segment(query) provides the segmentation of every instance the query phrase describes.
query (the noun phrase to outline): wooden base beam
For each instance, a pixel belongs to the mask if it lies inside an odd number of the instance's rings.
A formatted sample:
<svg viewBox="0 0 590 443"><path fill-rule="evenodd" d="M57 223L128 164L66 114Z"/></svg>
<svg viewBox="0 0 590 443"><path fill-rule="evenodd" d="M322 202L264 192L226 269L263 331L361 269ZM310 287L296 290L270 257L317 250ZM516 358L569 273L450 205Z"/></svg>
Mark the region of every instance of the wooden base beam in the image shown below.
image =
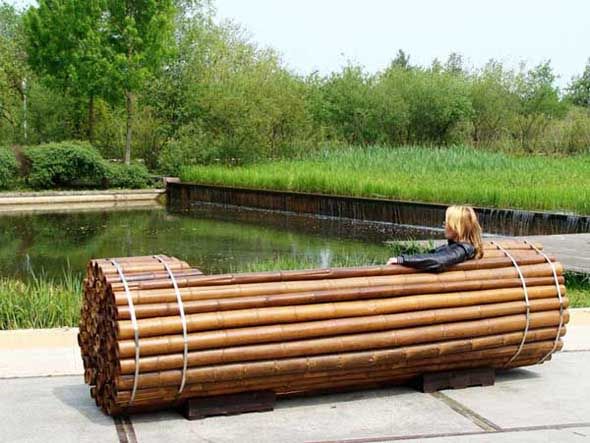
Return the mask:
<svg viewBox="0 0 590 443"><path fill-rule="evenodd" d="M470 369L428 373L421 376L418 380L420 390L425 393L431 393L446 389L461 389L474 386L492 386L495 382L495 370L492 368L476 368Z"/></svg>
<svg viewBox="0 0 590 443"><path fill-rule="evenodd" d="M180 407L180 413L188 420L196 420L211 416L240 414L250 412L257 412L272 411L275 405L276 399L275 393L271 391L258 391L254 392L250 392L189 399Z"/></svg>

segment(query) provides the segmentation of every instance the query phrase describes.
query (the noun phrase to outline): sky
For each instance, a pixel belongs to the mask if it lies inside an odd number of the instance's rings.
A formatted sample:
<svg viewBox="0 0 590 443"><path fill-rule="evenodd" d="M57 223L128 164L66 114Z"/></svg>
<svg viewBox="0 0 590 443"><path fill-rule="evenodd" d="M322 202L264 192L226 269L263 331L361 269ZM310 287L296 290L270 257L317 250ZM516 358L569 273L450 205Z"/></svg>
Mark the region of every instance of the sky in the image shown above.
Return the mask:
<svg viewBox="0 0 590 443"><path fill-rule="evenodd" d="M272 47L280 53L284 62L295 72L306 74L316 71L325 74L338 70L349 61L363 65L371 73L385 68L400 48L409 53L413 64L429 65L435 57L444 61L452 51L461 53L469 66L480 67L492 58L502 61L512 68L517 68L522 60L531 66L549 59L559 79L558 84L565 87L573 75L581 74L590 55L590 0L342 0L214 0L219 21L229 19L242 25L247 31L252 41L263 47ZM32 0L11 0L12 4L29 5Z"/></svg>

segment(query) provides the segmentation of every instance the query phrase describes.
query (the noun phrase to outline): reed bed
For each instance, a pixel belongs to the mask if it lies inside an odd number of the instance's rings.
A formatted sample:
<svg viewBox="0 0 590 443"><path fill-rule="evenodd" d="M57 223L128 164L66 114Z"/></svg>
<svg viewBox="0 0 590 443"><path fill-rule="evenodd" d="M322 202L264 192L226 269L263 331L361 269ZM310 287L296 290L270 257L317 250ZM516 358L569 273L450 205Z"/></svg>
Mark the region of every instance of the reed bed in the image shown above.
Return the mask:
<svg viewBox="0 0 590 443"><path fill-rule="evenodd" d="M442 273L424 273L398 265L291 270L206 275L173 257L133 257L89 262L78 338L91 395L106 413L114 415L179 405L191 398L269 389L279 395L386 381L402 382L428 372L477 367L508 368L542 363L562 347L569 315L562 265L529 244L515 240L486 244L483 259L466 261Z"/></svg>
<svg viewBox="0 0 590 443"><path fill-rule="evenodd" d="M50 328L72 326L78 325L82 296L82 285L79 276L68 272L60 279L47 278L41 275L33 277L26 281L9 278L0 278L0 330L36 328Z"/></svg>
<svg viewBox="0 0 590 443"><path fill-rule="evenodd" d="M541 156L519 156L460 147L443 148L404 147L392 148L374 146L363 149L357 147L317 152L296 160L285 160L253 164L239 167L219 166L194 166L182 168L182 180L201 183L270 189L396 199L454 204L458 203L501 208L565 211L586 215L590 214L590 155L548 159Z"/></svg>

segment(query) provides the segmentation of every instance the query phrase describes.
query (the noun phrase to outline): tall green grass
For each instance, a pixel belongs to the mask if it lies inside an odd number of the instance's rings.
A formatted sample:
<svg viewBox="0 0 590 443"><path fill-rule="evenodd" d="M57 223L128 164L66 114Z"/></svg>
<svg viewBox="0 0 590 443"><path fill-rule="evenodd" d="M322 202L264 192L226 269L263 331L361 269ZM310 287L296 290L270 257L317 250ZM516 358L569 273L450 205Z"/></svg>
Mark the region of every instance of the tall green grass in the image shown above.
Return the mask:
<svg viewBox="0 0 590 443"><path fill-rule="evenodd" d="M79 317L82 294L82 279L78 276L71 273L65 273L62 279L48 279L41 277L33 277L25 282L11 278L0 278L0 330L13 329L40 328L49 328L71 326L77 326Z"/></svg>
<svg viewBox="0 0 590 443"><path fill-rule="evenodd" d="M570 306L574 308L590 307L590 275L585 274L568 272L566 275L566 280L567 294L570 301Z"/></svg>
<svg viewBox="0 0 590 443"><path fill-rule="evenodd" d="M297 160L285 160L247 165L239 167L216 166L192 166L181 168L182 180L202 183L345 195L388 198L408 200L536 210L552 210L590 214L590 158L588 154L570 157L518 156L461 147L445 148L404 147L389 148L376 146L364 148L354 147L321 151Z"/></svg>

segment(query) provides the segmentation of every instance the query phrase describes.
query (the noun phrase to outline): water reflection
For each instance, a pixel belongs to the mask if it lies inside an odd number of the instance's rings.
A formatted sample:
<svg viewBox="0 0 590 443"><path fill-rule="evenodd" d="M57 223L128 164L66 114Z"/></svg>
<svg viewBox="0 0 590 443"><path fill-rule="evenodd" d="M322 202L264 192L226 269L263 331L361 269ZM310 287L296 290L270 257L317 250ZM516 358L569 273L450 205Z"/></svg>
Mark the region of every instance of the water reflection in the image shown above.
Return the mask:
<svg viewBox="0 0 590 443"><path fill-rule="evenodd" d="M243 268L245 264L263 260L303 260L316 266L329 266L344 256L354 260L386 260L390 248L382 243L387 240L432 237L432 233L413 229L404 229L384 224L365 224L349 220L339 220L289 214L269 214L258 211L245 211L225 210L218 207L203 207L201 211L190 215L172 214L163 209L7 215L0 216L0 272L2 276L13 276L26 279L34 275L61 278L65 272L83 273L89 258L153 254L160 253L177 256L209 273L219 273Z"/></svg>

